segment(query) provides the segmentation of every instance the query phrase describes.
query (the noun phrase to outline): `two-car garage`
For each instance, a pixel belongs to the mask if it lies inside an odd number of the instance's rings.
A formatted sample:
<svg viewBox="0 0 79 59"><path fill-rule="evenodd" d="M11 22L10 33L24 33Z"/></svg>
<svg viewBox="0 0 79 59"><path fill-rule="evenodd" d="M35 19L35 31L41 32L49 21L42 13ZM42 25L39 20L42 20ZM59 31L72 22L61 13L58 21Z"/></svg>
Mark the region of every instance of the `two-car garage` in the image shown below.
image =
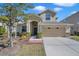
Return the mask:
<svg viewBox="0 0 79 59"><path fill-rule="evenodd" d="M42 35L45 37L54 37L65 36L65 27L60 25L43 25L42 28Z"/></svg>

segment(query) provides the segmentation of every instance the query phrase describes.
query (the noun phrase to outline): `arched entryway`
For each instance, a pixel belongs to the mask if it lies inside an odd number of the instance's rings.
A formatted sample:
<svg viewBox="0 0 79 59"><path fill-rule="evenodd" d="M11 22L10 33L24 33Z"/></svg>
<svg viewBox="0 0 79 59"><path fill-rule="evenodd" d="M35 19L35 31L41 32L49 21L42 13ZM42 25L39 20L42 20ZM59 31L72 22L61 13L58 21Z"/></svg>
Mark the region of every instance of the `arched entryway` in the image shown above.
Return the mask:
<svg viewBox="0 0 79 59"><path fill-rule="evenodd" d="M31 30L31 34L32 36L36 36L38 32L38 22L36 21L32 21L30 24L31 29L30 27Z"/></svg>

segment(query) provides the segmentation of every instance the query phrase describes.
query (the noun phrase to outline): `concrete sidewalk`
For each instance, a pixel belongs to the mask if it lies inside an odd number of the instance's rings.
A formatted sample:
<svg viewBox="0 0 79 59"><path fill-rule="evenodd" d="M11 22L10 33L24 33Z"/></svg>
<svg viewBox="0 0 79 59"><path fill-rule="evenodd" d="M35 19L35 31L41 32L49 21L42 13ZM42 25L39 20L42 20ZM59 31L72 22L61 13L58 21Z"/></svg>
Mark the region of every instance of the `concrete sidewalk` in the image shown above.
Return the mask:
<svg viewBox="0 0 79 59"><path fill-rule="evenodd" d="M72 40L68 38L58 37L43 37L43 41L45 49L46 55L49 56L79 56L79 42Z"/></svg>

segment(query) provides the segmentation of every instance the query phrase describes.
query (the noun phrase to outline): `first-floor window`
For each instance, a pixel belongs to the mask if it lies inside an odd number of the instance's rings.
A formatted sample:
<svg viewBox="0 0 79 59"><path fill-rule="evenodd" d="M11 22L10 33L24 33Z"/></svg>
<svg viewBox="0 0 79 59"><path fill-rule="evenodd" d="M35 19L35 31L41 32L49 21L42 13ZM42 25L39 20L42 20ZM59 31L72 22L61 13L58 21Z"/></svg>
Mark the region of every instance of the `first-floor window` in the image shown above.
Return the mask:
<svg viewBox="0 0 79 59"><path fill-rule="evenodd" d="M26 26L22 26L22 32L26 32Z"/></svg>

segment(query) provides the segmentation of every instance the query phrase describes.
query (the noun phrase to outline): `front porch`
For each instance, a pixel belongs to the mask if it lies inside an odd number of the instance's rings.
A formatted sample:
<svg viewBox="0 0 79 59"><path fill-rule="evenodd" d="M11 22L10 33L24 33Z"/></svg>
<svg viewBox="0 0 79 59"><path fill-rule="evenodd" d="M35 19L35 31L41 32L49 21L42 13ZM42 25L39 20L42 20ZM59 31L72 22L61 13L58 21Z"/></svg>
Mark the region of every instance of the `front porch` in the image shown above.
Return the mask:
<svg viewBox="0 0 79 59"><path fill-rule="evenodd" d="M41 26L40 25L41 21L40 17L39 17L36 15L29 15L29 17L28 15L29 19L26 23L24 22L20 22L19 25L18 23L16 27L17 27L15 32L17 33L17 36L20 36L20 34L25 33L29 34L31 38L31 36L36 36L36 39L39 35L40 32L41 34ZM15 35L15 37L16 37L16 36Z"/></svg>

